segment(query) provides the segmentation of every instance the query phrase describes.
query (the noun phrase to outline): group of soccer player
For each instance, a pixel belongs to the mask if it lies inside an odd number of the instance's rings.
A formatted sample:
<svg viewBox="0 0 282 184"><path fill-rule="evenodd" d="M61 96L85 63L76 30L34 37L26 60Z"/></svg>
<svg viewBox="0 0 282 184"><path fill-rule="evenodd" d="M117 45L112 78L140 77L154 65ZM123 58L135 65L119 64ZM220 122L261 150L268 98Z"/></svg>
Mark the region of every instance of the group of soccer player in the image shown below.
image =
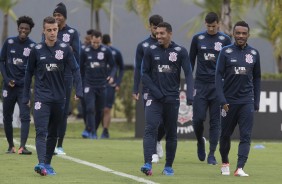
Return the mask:
<svg viewBox="0 0 282 184"><path fill-rule="evenodd" d="M231 145L231 136L237 124L239 125L240 135L237 166L233 175L238 176L250 176L243 171L249 155L254 111L258 111L260 98L260 80L261 76L259 52L247 43L250 29L247 23L239 20L233 27L234 44L231 43L230 37L219 31L219 19L217 14L210 12L205 16L205 23L207 30L194 35L190 47L189 55L185 47L179 45L172 41L172 26L159 15L154 15L149 18L149 22L151 33L149 37L137 45L134 72L133 99L139 100L139 85L142 80L142 98L145 114L145 131L143 140L144 156L144 164L140 170L147 175L152 175L152 163L157 163L163 156L161 140L165 137L166 143L165 150L166 158L163 174L169 176L174 175L173 164L177 148L177 123L179 104L179 93L181 74L183 69L187 88L186 93L187 105L193 106L193 126L197 140L197 151L198 159L212 165L218 164L214 154L219 141L219 148L222 164L221 175L230 175L230 165L228 156ZM109 138L108 128L111 120L111 109L114 101L115 93L119 88L122 79L124 68L122 56L117 48L112 47L109 35L104 35L99 31L91 29L87 31L84 44L80 46L79 34L76 30L66 24L67 14L66 6L60 2L53 11L53 17L46 17L43 21L43 32L42 41L36 44L28 36L34 26L33 20L27 16L20 17L17 21L19 35L6 40L1 50L0 61L0 68L3 79L3 118L5 132L9 146L7 153L15 153L16 149L13 141L13 133L12 120L15 104L19 104L21 124L21 142L17 153L31 155L33 153L25 147L29 133L30 119L30 106L32 77L35 76L33 114L36 132L36 145L38 164L33 168L39 175L56 175L55 171L51 165L51 161L54 154L65 154L62 146L66 130L72 88L75 87L75 100L81 99L85 125L85 129L82 133L82 138L98 139L97 130L102 119L104 129L100 138ZM208 109L210 122L209 139L210 145L208 156L205 149L206 140L203 136L205 118ZM194 81L192 73L197 65Z"/></svg>
<svg viewBox="0 0 282 184"><path fill-rule="evenodd" d="M66 24L67 14L66 6L62 3L58 3L53 12L53 16L46 17L43 21L43 28L42 41L37 44L28 37L34 25L32 18L25 16L21 16L17 21L19 35L14 37L9 37L5 42L1 50L0 65L1 73L3 77L3 89L2 93L3 101L3 117L5 133L9 146L6 153L16 153L13 136L12 118L16 102L19 106L21 123L21 142L18 150L18 154L29 155L33 154L25 147L28 137L30 124L31 90L32 77L34 76L34 95L33 114L36 133L36 147L38 163L33 169L39 174L43 176L57 174L51 165L51 161L54 154L66 154L62 147L67 125L67 119L69 112L69 107L73 84L75 88L75 100L81 99L84 108L85 122L85 130L82 135L84 138L97 139L96 131L103 116L104 119L102 138L109 138L108 128L111 120L111 109L114 102L115 91L118 90L122 79L124 66L122 56L119 50L111 46L110 36L102 33L96 30L88 30L86 38L87 42L81 47L78 31Z"/></svg>
<svg viewBox="0 0 282 184"><path fill-rule="evenodd" d="M156 163L163 155L160 141L165 135L166 143L166 159L163 174L169 176L174 176L173 164L177 146L177 120L179 104L180 75L182 67L185 76L187 104L193 106L193 126L197 142L197 156L200 161L206 161L211 165L219 164L214 156L219 141L219 149L222 163L221 170L221 175L230 175L229 153L231 146L231 136L237 124L239 125L240 139L238 150L238 158L234 176L250 176L243 170L249 155L254 112L259 110L261 73L259 52L247 43L250 33L249 25L244 21L238 21L233 28L234 45L231 41L230 37L219 31L219 19L217 13L211 12L205 16L206 30L194 35L190 46L189 56L186 49L172 41L172 28L169 23L163 22L163 18L159 15L152 15L149 20L151 36L138 44L136 52L134 78L133 98L139 100L139 93L138 86L142 80L142 99L144 104L145 118L145 131L143 140L144 158L144 164L140 171L147 175L152 175L152 163ZM209 141L210 145L208 156L205 149L206 140L203 135L207 109L209 116ZM196 64L195 81L191 76Z"/></svg>

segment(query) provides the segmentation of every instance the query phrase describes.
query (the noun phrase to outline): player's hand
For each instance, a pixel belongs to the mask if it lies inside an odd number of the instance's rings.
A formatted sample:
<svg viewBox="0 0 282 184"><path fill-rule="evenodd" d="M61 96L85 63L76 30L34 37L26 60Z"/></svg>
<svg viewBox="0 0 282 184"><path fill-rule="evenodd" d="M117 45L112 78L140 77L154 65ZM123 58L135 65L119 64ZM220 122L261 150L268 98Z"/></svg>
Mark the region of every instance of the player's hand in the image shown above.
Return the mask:
<svg viewBox="0 0 282 184"><path fill-rule="evenodd" d="M116 86L115 89L116 92L120 90L120 87L118 86Z"/></svg>
<svg viewBox="0 0 282 184"><path fill-rule="evenodd" d="M109 84L112 84L114 82L113 78L109 76L107 79Z"/></svg>
<svg viewBox="0 0 282 184"><path fill-rule="evenodd" d="M76 95L74 95L74 99L75 101L79 100L79 97Z"/></svg>
<svg viewBox="0 0 282 184"><path fill-rule="evenodd" d="M15 85L15 81L14 80L10 80L8 84L9 86L13 88Z"/></svg>
<svg viewBox="0 0 282 184"><path fill-rule="evenodd" d="M139 100L139 93L134 94L136 93L132 94L132 98L135 100Z"/></svg>
<svg viewBox="0 0 282 184"><path fill-rule="evenodd" d="M229 104L225 104L224 103L223 108L225 111L226 112L230 111L229 110Z"/></svg>
<svg viewBox="0 0 282 184"><path fill-rule="evenodd" d="M30 107L30 99L26 105L29 107Z"/></svg>

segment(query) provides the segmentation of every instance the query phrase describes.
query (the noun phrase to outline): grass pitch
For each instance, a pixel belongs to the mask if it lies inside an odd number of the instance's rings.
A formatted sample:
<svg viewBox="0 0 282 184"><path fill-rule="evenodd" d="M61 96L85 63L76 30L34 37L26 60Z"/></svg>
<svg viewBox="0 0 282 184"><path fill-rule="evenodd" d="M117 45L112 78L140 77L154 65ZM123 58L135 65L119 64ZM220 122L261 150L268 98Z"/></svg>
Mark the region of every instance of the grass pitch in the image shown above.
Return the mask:
<svg viewBox="0 0 282 184"><path fill-rule="evenodd" d="M148 177L140 172L140 168L143 164L143 147L142 140L138 139L134 139L134 125L125 123L112 123L110 129L111 139L107 140L87 140L80 137L83 126L82 122L78 123L69 123L65 140L63 145L69 159L58 156L53 157L52 164L58 175L42 177L32 170L37 163L37 156L34 149L31 156L12 154L4 154L8 146L5 136L3 128L0 128L0 184L7 184L13 183L24 184L60 184L79 183L84 184L88 183L107 184L128 184L141 183L184 184L188 183L197 184L230 184L234 183L251 184L263 184L267 183L280 184L282 179L282 161L281 157L282 153L282 142L273 142L253 141L249 158L244 170L251 176L249 177L220 176L220 165L212 166L198 160L196 153L196 140L179 140L176 157L173 167L175 171L175 176L171 177L161 175L165 162L164 158L157 164L153 164L153 176ZM233 140L230 155L231 172L233 172L236 166L238 142ZM35 134L33 125L31 125L30 133L30 137L27 144L34 146L34 140ZM263 149L254 149L255 144L262 144L266 147ZM19 130L15 128L15 139L19 142ZM217 150L216 157L220 163L219 153ZM80 164L73 159L79 159ZM163 149L165 146L165 141L163 141ZM207 143L206 149L209 148ZM145 179L142 183L142 178Z"/></svg>

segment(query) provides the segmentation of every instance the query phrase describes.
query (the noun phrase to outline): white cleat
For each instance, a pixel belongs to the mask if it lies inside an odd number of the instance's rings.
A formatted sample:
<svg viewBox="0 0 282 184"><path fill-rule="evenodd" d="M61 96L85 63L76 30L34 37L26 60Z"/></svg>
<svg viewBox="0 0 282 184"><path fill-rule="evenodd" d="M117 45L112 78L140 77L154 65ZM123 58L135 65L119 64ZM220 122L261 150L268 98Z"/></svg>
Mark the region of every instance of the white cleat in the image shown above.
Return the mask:
<svg viewBox="0 0 282 184"><path fill-rule="evenodd" d="M63 149L62 147L56 147L54 153L56 155L66 155L66 154Z"/></svg>
<svg viewBox="0 0 282 184"><path fill-rule="evenodd" d="M239 168L235 171L234 176L248 177L249 175L250 174L246 174L243 170L242 168Z"/></svg>
<svg viewBox="0 0 282 184"><path fill-rule="evenodd" d="M164 154L163 151L162 145L161 142L157 141L156 150L157 154L159 158L162 158Z"/></svg>
<svg viewBox="0 0 282 184"><path fill-rule="evenodd" d="M223 163L221 167L221 175L228 176L230 175L230 172L229 163Z"/></svg>
<svg viewBox="0 0 282 184"><path fill-rule="evenodd" d="M153 154L152 157L152 163L158 163L159 161L159 156L157 154Z"/></svg>

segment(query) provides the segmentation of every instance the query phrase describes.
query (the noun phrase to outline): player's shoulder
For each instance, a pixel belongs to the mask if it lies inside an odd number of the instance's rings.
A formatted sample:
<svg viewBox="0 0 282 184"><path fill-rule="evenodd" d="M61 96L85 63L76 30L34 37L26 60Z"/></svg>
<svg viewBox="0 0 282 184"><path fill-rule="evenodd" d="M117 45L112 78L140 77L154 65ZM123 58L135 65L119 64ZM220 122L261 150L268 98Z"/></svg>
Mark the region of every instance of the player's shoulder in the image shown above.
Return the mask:
<svg viewBox="0 0 282 184"><path fill-rule="evenodd" d="M66 27L66 31L71 34L78 33L78 31L74 28L67 25Z"/></svg>
<svg viewBox="0 0 282 184"><path fill-rule="evenodd" d="M206 31L201 31L197 33L193 36L193 39L202 40L205 38L206 38L207 34L206 36Z"/></svg>
<svg viewBox="0 0 282 184"><path fill-rule="evenodd" d="M15 37L9 37L4 41L8 44L15 44L13 43L17 42L17 37L13 36Z"/></svg>
<svg viewBox="0 0 282 184"><path fill-rule="evenodd" d="M249 45L248 44L247 48L250 52L252 55L259 55L259 51L253 47Z"/></svg>
<svg viewBox="0 0 282 184"><path fill-rule="evenodd" d="M226 40L231 40L230 36L229 36L226 34L220 31L218 33L218 39L223 41Z"/></svg>

